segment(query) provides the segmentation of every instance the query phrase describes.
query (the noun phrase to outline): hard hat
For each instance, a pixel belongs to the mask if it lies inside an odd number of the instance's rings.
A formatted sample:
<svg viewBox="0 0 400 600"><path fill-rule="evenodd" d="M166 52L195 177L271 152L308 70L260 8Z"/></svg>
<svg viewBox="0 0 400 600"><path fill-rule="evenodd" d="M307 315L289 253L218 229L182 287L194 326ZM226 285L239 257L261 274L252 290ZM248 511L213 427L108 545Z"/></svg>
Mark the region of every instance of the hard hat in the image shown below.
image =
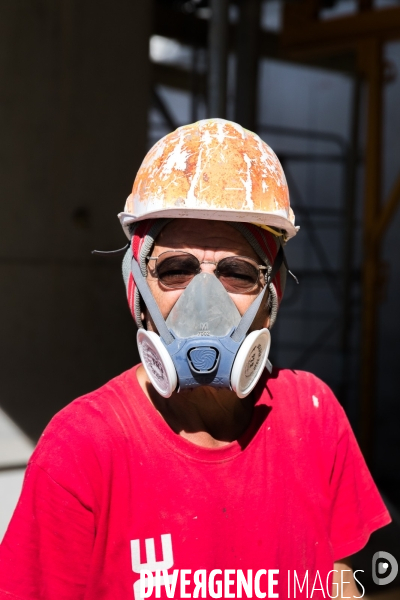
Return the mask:
<svg viewBox="0 0 400 600"><path fill-rule="evenodd" d="M288 186L281 164L272 149L257 135L230 121L219 119L206 119L179 128L158 141L146 155L134 181L132 192L127 199L124 211L118 215L123 227L130 240L129 225L150 218L193 218L252 223L266 228L270 227L282 230L284 239L288 240L298 232L294 224L294 214L290 206Z"/></svg>

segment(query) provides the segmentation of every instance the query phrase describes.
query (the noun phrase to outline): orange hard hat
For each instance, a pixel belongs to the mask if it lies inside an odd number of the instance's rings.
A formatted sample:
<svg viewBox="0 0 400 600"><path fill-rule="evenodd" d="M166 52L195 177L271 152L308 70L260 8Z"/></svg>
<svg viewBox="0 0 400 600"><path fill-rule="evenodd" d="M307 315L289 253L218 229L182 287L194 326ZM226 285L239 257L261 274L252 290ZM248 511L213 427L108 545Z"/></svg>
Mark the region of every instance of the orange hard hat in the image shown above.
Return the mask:
<svg viewBox="0 0 400 600"><path fill-rule="evenodd" d="M193 218L252 223L267 228L282 229L285 241L296 235L297 229L294 224L294 214L290 206L288 186L281 164L272 149L257 135L232 122L221 119L206 119L179 128L158 141L150 150L144 159L135 179L132 192L127 199L124 211L118 215L122 225L129 238L129 224L149 218Z"/></svg>

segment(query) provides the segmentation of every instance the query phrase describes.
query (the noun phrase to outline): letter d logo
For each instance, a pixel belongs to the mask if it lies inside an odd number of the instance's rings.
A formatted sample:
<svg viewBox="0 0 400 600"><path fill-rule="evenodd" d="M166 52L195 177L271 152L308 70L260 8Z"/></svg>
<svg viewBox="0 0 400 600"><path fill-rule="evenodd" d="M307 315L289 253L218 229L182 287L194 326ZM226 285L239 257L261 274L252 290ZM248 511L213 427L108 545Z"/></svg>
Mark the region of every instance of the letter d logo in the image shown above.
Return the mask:
<svg viewBox="0 0 400 600"><path fill-rule="evenodd" d="M373 555L372 562L372 577L375 584L380 585L386 585L392 582L396 577L398 573L398 565L397 561L393 555L384 551L378 551Z"/></svg>

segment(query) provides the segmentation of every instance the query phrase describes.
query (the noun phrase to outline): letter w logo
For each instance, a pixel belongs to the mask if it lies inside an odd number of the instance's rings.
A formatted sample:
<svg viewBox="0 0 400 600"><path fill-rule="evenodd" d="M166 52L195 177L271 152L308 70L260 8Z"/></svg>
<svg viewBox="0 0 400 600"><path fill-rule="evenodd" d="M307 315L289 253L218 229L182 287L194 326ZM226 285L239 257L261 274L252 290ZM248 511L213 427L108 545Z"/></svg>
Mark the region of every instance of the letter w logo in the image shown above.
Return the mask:
<svg viewBox="0 0 400 600"><path fill-rule="evenodd" d="M140 543L139 539L131 540L131 550L132 570L136 573L140 573L140 571L144 569L152 571L161 570L167 570L174 565L173 556L171 534L163 534L161 537L163 560L157 562L155 555L155 547L154 538L145 539L146 556L147 562L141 562L140 558Z"/></svg>
<svg viewBox="0 0 400 600"><path fill-rule="evenodd" d="M163 560L159 561L156 561L155 550L155 545L154 538L145 539L146 557L146 562L141 562L140 549L140 539L131 540L130 544L131 548L131 554L132 568L133 572L140 574L141 570L157 571L168 570L173 566L174 562L173 556L171 534L163 534L161 537ZM140 580L137 580L134 585L134 591L135 599L139 600L140 596ZM164 585L163 579L160 585ZM172 578L172 575L167 578Z"/></svg>

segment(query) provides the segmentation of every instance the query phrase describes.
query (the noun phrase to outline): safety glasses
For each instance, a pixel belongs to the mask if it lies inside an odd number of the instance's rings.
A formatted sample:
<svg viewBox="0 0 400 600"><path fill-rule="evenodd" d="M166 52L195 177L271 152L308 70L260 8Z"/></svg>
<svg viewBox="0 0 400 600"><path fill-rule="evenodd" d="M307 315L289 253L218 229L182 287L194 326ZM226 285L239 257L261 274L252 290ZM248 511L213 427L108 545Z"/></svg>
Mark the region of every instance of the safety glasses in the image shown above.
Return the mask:
<svg viewBox="0 0 400 600"><path fill-rule="evenodd" d="M212 264L216 267L214 273L228 293L246 293L254 291L261 284L260 275L261 271L267 271L267 267L263 265L258 265L253 259L243 256L231 256L224 258L217 262L209 261L200 261L195 256L190 253L178 250L162 252L159 256L152 256L147 258L148 261L155 261L155 275L163 286L172 289L185 289L195 276L201 272L201 264Z"/></svg>

